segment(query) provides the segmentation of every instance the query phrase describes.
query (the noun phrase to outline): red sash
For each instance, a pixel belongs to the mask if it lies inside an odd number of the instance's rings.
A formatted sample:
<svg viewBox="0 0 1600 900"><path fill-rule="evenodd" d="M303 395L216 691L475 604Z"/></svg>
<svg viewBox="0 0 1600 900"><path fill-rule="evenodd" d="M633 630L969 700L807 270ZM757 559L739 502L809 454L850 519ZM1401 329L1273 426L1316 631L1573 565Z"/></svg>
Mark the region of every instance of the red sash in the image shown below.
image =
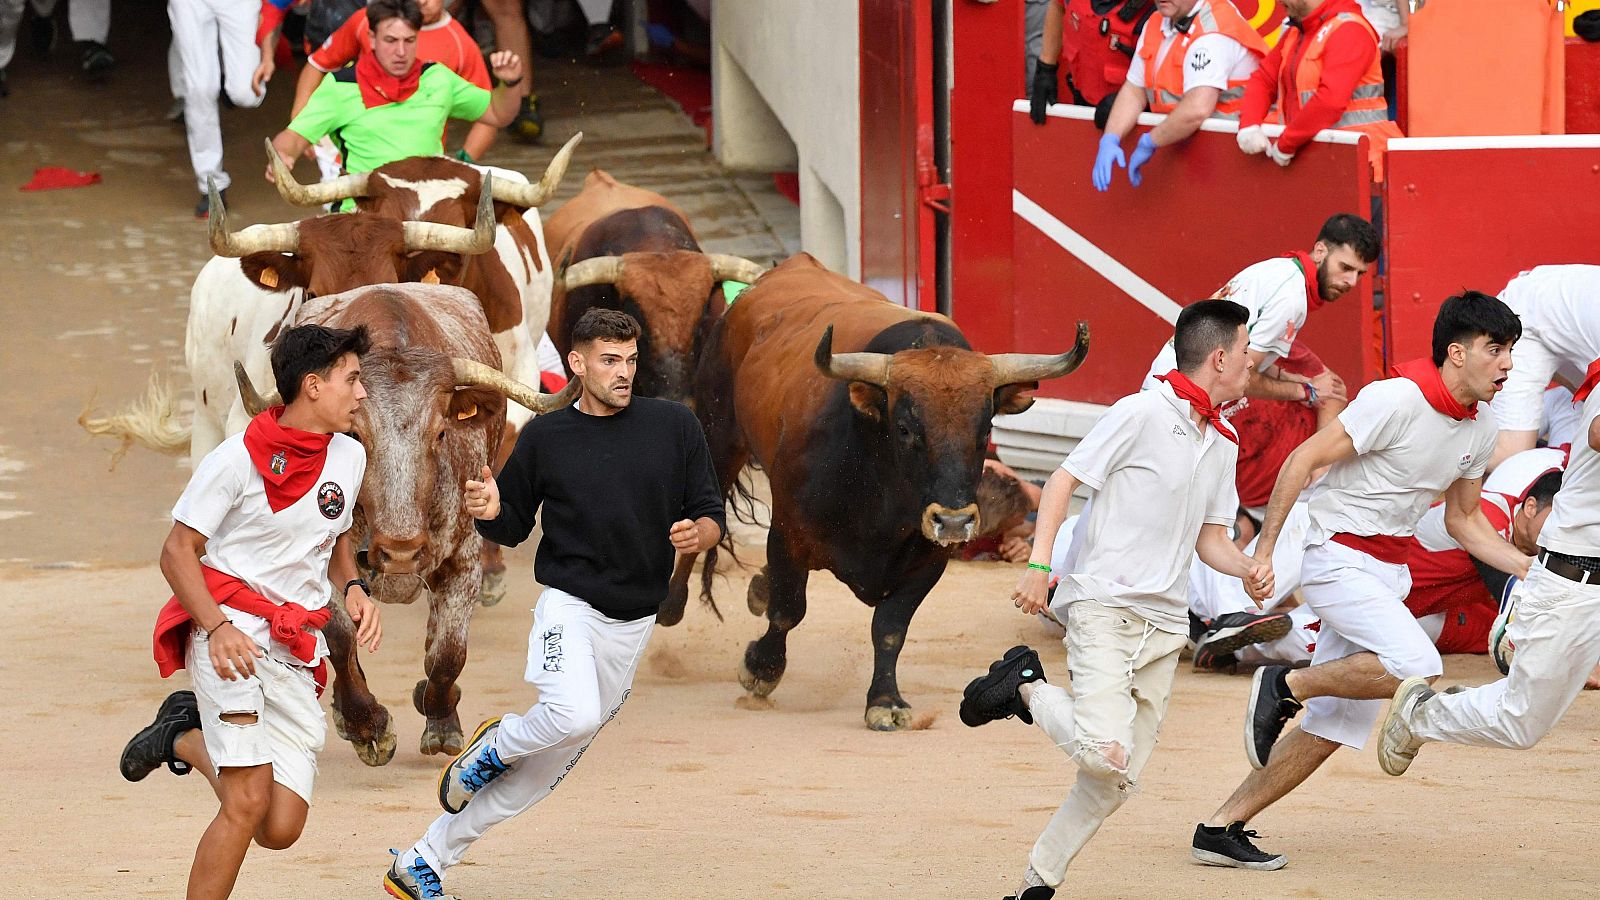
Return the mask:
<svg viewBox="0 0 1600 900"><path fill-rule="evenodd" d="M202 566L207 588L217 603L267 619L273 639L288 647L296 658L309 665L316 658L316 634L331 618L331 610L326 607L312 611L294 603L277 604L250 589L242 580L206 566ZM186 650L192 619L174 595L162 608L158 615L153 637L153 654L161 677L165 678L185 667ZM319 696L326 683L326 664L324 660L313 669Z"/></svg>
<svg viewBox="0 0 1600 900"><path fill-rule="evenodd" d="M1406 565L1409 559L1409 542L1407 538L1384 535L1357 535L1341 532L1331 536L1332 541L1366 554L1383 562L1399 565Z"/></svg>

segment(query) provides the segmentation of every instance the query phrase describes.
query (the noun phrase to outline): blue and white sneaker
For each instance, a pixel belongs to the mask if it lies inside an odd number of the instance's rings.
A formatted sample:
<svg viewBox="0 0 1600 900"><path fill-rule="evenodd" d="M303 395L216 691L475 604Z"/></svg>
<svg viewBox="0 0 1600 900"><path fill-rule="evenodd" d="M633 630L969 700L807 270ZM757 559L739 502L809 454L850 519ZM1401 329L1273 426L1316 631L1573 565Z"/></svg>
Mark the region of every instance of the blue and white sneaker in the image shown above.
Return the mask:
<svg viewBox="0 0 1600 900"><path fill-rule="evenodd" d="M453 896L443 892L441 878L423 858L413 852L406 855L411 857L411 862L402 866L404 859L397 851L390 849L390 853L396 857L384 879L384 887L387 893L400 900L458 900Z"/></svg>
<svg viewBox="0 0 1600 900"><path fill-rule="evenodd" d="M1498 614L1492 624L1487 649L1501 675L1508 675L1515 648L1507 633L1508 628L1514 617L1515 609L1524 593L1518 578L1511 576L1502 592Z"/></svg>
<svg viewBox="0 0 1600 900"><path fill-rule="evenodd" d="M452 814L460 813L470 802L475 793L510 769L510 765L502 762L496 750L491 746L493 737L497 732L502 717L494 717L482 723L467 746L442 771L439 780L439 799L442 809Z"/></svg>

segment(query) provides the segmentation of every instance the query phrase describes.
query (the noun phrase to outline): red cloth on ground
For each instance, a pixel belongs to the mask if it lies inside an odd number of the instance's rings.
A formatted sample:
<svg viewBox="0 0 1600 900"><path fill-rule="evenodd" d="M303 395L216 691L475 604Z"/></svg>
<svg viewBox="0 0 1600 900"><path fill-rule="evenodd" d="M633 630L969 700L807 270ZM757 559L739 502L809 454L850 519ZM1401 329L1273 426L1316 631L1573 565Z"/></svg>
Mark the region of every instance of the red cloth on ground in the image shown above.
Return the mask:
<svg viewBox="0 0 1600 900"><path fill-rule="evenodd" d="M1416 383L1429 403L1435 410L1456 420L1475 419L1478 411L1476 401L1470 406L1463 406L1449 391L1444 384L1440 370L1426 357L1391 366L1391 374L1396 377L1404 377Z"/></svg>
<svg viewBox="0 0 1600 900"><path fill-rule="evenodd" d="M242 580L206 566L201 566L207 589L218 604L267 619L274 639L288 647L295 657L308 664L314 659L317 647L315 630L324 627L331 617L331 610L326 607L312 612L295 603L276 604L252 590ZM153 655L163 679L184 667L191 617L174 595L162 608L158 615L153 637ZM325 683L325 678L317 675L319 685Z"/></svg>
<svg viewBox="0 0 1600 900"><path fill-rule="evenodd" d="M322 471L331 435L308 432L283 426L278 422L285 408L278 405L263 411L251 420L245 432L244 443L252 462L262 477L269 508L275 513L293 504L310 491Z"/></svg>
<svg viewBox="0 0 1600 900"><path fill-rule="evenodd" d="M711 140L711 80L709 71L694 67L678 66L641 62L632 62L629 69L638 79L667 97L679 106L695 125L705 128L708 145Z"/></svg>
<svg viewBox="0 0 1600 900"><path fill-rule="evenodd" d="M98 172L82 172L60 167L51 167L36 168L32 179L19 189L29 192L81 187L100 183L102 179Z"/></svg>
<svg viewBox="0 0 1600 900"><path fill-rule="evenodd" d="M372 108L390 103L404 102L417 91L423 64L419 59L404 76L397 77L389 74L377 61L374 54L368 53L359 55L356 65L356 79L365 108Z"/></svg>
<svg viewBox="0 0 1600 900"><path fill-rule="evenodd" d="M1171 385L1178 397L1187 401L1193 406L1196 412L1209 421L1222 437L1233 442L1237 445L1239 441L1238 435L1222 416L1218 408L1212 404L1208 394L1189 378L1175 368L1166 374L1156 376L1157 380L1165 381Z"/></svg>
<svg viewBox="0 0 1600 900"><path fill-rule="evenodd" d="M1299 27L1305 36L1296 46L1295 58L1288 60L1283 59L1283 41L1279 42L1263 60L1247 86L1241 109L1240 128L1263 124L1272 103L1278 103L1279 120L1286 124L1277 144L1280 152L1292 155L1311 140L1318 131L1332 127L1344 113L1353 91L1376 57L1378 46L1364 28L1351 25L1334 29L1325 46L1321 80L1310 102L1302 107L1294 84L1295 74L1316 31L1341 12L1362 16L1357 0L1327 0L1301 24L1290 20L1289 28Z"/></svg>

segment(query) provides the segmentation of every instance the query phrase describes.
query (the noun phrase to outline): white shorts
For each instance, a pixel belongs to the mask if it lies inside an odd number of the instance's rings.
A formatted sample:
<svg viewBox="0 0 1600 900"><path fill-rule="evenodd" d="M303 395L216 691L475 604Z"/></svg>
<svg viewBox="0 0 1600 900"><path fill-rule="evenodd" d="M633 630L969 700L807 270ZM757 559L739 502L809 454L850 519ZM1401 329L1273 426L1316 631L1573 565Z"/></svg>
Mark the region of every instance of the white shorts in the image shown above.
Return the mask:
<svg viewBox="0 0 1600 900"><path fill-rule="evenodd" d="M1307 548L1303 558L1301 591L1307 605L1321 620L1311 661L1314 666L1366 651L1376 653L1388 673L1402 679L1412 676L1432 677L1442 674L1442 658L1404 602L1412 586L1408 567L1384 562L1331 540ZM1319 696L1306 701L1306 714L1300 726L1306 732L1361 750L1387 700L1356 700Z"/></svg>
<svg viewBox="0 0 1600 900"><path fill-rule="evenodd" d="M270 657L257 658L255 676L230 681L222 679L211 664L207 634L197 626L189 639L186 660L202 722L202 732L208 754L216 768L272 765L273 779L310 803L317 769L316 758L324 746L327 725L310 668L287 664ZM255 713L258 722L246 725L222 721L223 714Z"/></svg>

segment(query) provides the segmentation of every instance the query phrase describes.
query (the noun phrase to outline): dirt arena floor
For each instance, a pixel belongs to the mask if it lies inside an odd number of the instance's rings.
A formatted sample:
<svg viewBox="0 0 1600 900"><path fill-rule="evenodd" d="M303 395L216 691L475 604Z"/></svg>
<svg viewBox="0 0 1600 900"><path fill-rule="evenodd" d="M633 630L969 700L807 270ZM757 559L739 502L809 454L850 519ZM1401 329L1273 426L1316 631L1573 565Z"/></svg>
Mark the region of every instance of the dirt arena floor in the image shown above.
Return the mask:
<svg viewBox="0 0 1600 900"><path fill-rule="evenodd" d="M153 365L179 371L187 286L206 255L180 130L161 120L167 101L159 40L141 50L113 41L125 64L108 86L81 84L64 49L43 63L20 46L9 99L0 101L0 185L0 382L0 602L11 633L0 670L15 747L0 764L0 857L10 895L47 898L181 896L193 848L216 806L202 779L157 773L138 785L121 781L115 762L124 742L184 678L160 682L149 657L149 626L168 592L153 562L187 471L174 460L135 450L109 472L109 447L81 433L73 421L94 393L103 409L133 398ZM860 719L871 663L867 611L828 575L813 578L809 618L792 634L789 672L770 709L747 709L734 677L745 644L763 629L743 608L747 575L735 571L718 591L726 623L692 607L684 625L658 631L629 703L550 800L486 837L447 883L468 898L664 897L679 898L994 898L1013 890L1034 837L1071 785L1073 766L1039 731L1013 721L967 730L955 716L961 686L1010 644L1033 643L1057 679L1065 661L1054 635L1008 603L1015 567L955 564L914 621L900 667L902 689L929 727L900 734L871 734ZM1189 859L1189 834L1248 770L1240 739L1246 679L1190 672L1185 664L1159 748L1136 795L1079 858L1060 897L1594 897L1599 890L1596 758L1600 695L1584 694L1552 737L1531 753L1429 746L1404 780L1382 775L1372 752L1342 752L1301 791L1254 822L1266 847L1291 854L1291 866L1274 874L1203 868ZM299 846L283 852L252 851L235 897L379 897L389 848L406 848L437 812L433 795L440 758L416 753L421 721L407 700L420 671L424 609L389 607L384 648L365 662L374 690L395 714L401 749L388 767L369 769L330 734L309 826ZM507 602L476 613L460 711L467 722L530 705L536 697L521 678L535 586L526 550L512 553ZM551 67L564 83L546 88L553 133L571 130L590 108L584 129L644 127L673 115L657 96L618 77ZM282 125L287 92L281 74L266 109L224 112L239 223L290 217L259 179L259 138ZM672 150L616 132L608 151L641 172L673 164L695 174L694 192L730 183L692 143ZM101 171L106 183L84 190L22 195L14 191L41 164ZM700 199L727 241L761 222L734 190ZM1450 657L1445 682L1483 683L1494 674L1484 657ZM607 102L580 96L589 80L614 86ZM548 150L518 150L532 169Z"/></svg>

